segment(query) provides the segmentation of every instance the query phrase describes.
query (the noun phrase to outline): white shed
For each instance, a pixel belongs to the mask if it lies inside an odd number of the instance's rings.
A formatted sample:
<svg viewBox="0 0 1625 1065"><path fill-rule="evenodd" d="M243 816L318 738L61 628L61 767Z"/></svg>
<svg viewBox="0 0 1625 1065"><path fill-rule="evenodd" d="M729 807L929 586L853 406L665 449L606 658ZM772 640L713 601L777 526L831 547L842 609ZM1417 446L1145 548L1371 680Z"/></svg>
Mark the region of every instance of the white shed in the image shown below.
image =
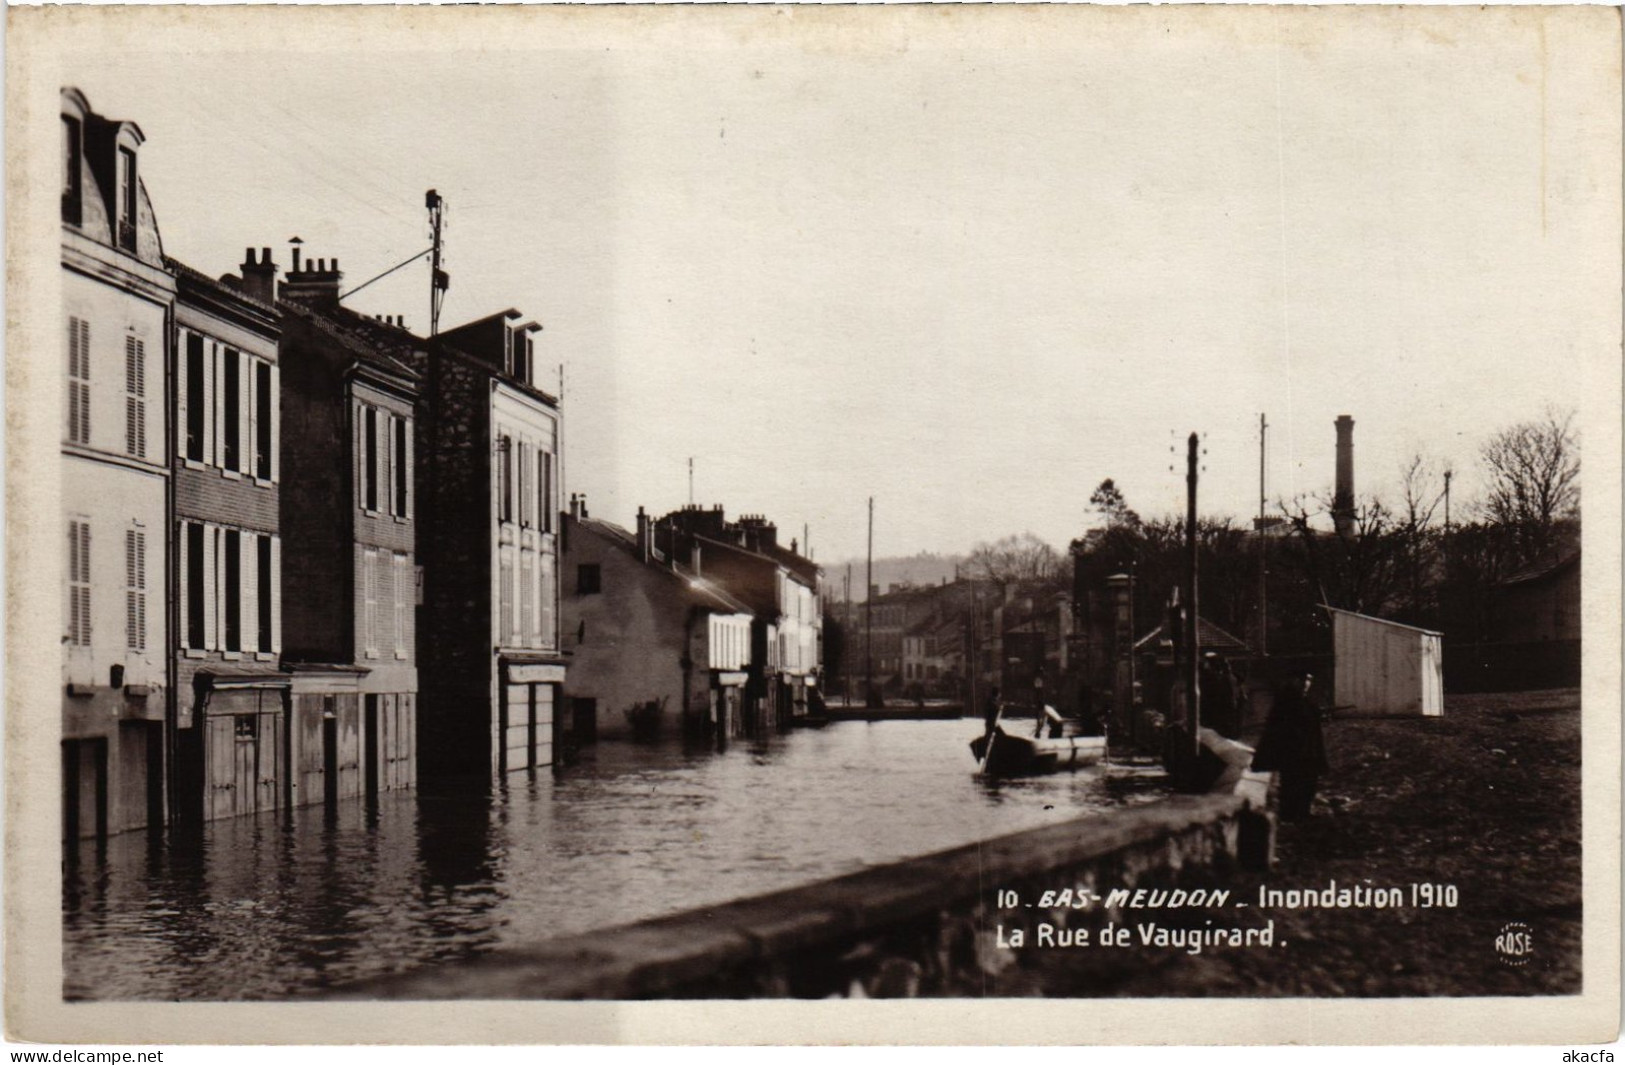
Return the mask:
<svg viewBox="0 0 1625 1065"><path fill-rule="evenodd" d="M1370 713L1419 716L1441 716L1443 712L1443 634L1379 618L1328 607L1333 617L1335 705Z"/></svg>

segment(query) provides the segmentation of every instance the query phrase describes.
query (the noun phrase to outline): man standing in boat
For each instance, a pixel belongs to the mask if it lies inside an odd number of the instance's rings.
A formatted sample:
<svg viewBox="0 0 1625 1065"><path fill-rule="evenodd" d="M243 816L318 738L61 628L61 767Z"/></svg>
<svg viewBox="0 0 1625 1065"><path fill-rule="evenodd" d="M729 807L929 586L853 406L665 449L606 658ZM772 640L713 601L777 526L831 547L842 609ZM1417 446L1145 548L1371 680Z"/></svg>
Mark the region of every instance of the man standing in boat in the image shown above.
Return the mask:
<svg viewBox="0 0 1625 1065"><path fill-rule="evenodd" d="M990 738L998 724L1002 709L999 698L999 690L998 686L992 686L989 691L984 710L985 734Z"/></svg>

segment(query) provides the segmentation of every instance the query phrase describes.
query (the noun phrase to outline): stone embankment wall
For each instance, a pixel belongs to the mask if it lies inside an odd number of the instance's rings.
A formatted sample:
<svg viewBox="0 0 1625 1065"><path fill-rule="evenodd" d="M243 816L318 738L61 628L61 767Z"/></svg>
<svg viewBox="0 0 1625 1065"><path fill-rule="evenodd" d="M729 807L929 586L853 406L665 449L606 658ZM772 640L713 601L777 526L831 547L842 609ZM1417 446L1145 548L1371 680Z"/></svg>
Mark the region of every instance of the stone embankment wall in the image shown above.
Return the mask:
<svg viewBox="0 0 1625 1065"><path fill-rule="evenodd" d="M601 999L779 997L892 997L942 993L1011 964L1013 952L997 943L995 927L1034 929L1040 921L1062 928L1086 914L1095 921L1101 910L1079 911L1070 907L998 909L996 892L1014 890L1025 900L1040 900L1044 891L1083 887L1104 896L1112 889L1169 883L1182 872L1235 863L1252 867L1269 864L1273 843L1273 819L1263 810L1268 777L1247 771L1251 750L1204 731L1204 744L1221 765L1214 789L998 838L801 887L487 955L460 964L439 966L348 986L342 995L358 999Z"/></svg>

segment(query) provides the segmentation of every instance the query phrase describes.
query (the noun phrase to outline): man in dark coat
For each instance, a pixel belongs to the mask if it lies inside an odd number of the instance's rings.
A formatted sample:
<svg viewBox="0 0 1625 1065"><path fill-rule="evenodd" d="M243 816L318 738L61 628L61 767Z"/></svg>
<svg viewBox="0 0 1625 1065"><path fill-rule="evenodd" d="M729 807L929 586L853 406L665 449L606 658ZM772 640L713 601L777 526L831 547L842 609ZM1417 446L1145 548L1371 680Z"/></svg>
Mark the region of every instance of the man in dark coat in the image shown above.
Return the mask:
<svg viewBox="0 0 1625 1065"><path fill-rule="evenodd" d="M1002 709L999 697L999 689L995 685L990 689L984 709L985 734L991 736L998 723Z"/></svg>
<svg viewBox="0 0 1625 1065"><path fill-rule="evenodd" d="M1253 769L1277 771L1280 784L1280 813L1284 820L1299 820L1308 817L1320 777L1328 767L1319 711L1310 696L1313 680L1312 674L1305 673L1295 682L1289 682L1277 694L1252 762Z"/></svg>

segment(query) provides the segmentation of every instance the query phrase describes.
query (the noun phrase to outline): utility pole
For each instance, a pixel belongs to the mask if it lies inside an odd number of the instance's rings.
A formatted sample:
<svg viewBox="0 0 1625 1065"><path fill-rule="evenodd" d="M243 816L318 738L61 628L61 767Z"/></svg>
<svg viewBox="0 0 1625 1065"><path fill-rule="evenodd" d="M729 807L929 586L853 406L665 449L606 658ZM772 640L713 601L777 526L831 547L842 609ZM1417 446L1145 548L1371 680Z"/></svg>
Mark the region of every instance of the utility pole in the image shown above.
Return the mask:
<svg viewBox="0 0 1625 1065"><path fill-rule="evenodd" d="M442 237L445 203L435 190L431 189L426 194L426 206L429 212L432 239L430 321L430 337L437 336L440 313L446 291L449 287L449 276L442 268Z"/></svg>
<svg viewBox="0 0 1625 1065"><path fill-rule="evenodd" d="M1267 658L1267 541L1265 525L1266 517L1266 444L1267 424L1265 413L1260 413L1259 514L1257 528L1258 544L1258 645L1260 658Z"/></svg>
<svg viewBox="0 0 1625 1065"><path fill-rule="evenodd" d="M872 495L868 500L868 537L866 575L866 653L865 700L867 706L873 686L872 634L873 566L874 501Z"/></svg>
<svg viewBox="0 0 1625 1065"><path fill-rule="evenodd" d="M1197 500L1198 478L1199 436L1193 431L1188 438L1187 473L1187 575L1186 660L1184 664L1186 685L1186 714L1191 756L1198 756L1201 748L1198 733L1200 718L1199 664L1201 657L1199 641L1198 557Z"/></svg>
<svg viewBox="0 0 1625 1065"><path fill-rule="evenodd" d="M1451 523L1450 512L1450 494L1453 471L1447 468L1443 473L1444 485L1444 527L1447 535L1450 530Z"/></svg>
<svg viewBox="0 0 1625 1065"><path fill-rule="evenodd" d="M845 704L849 709L851 705L850 688L852 657L852 611L851 588L852 566L849 561L846 568L843 618L845 622L843 633L843 670L845 686Z"/></svg>
<svg viewBox="0 0 1625 1065"><path fill-rule="evenodd" d="M694 502L694 461L692 457L688 457L688 502L692 506Z"/></svg>

